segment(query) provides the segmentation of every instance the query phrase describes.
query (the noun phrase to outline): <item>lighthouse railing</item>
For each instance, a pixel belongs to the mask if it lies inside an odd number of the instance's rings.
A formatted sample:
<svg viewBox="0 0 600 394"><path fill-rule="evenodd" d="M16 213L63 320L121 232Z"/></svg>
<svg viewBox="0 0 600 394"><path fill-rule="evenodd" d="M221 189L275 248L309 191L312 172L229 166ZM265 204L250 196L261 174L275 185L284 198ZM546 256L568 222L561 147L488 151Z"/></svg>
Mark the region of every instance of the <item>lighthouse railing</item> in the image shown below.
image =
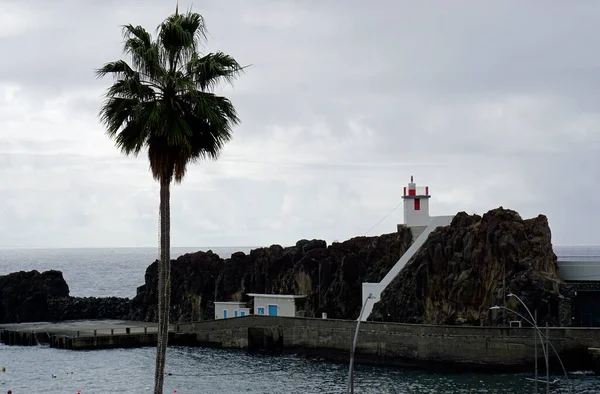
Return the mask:
<svg viewBox="0 0 600 394"><path fill-rule="evenodd" d="M414 190L409 189L409 187L404 187L404 196L416 195L419 196L429 196L429 187L427 186L416 186Z"/></svg>

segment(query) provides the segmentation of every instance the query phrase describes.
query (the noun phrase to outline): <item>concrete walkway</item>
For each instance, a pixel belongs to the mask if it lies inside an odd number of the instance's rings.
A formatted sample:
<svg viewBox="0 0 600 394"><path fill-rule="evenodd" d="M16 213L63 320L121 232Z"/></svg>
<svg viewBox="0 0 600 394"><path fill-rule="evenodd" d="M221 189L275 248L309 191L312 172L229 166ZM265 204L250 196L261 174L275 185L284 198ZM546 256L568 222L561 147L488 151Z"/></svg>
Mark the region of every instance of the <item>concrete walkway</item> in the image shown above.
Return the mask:
<svg viewBox="0 0 600 394"><path fill-rule="evenodd" d="M129 347L152 346L157 342L158 327L157 323L147 322L115 320L77 320L79 321L21 323L17 324L0 324L0 341L8 345L34 346L45 343L51 347L71 349L97 349L121 347ZM174 326L169 326L169 333L174 332Z"/></svg>
<svg viewBox="0 0 600 394"><path fill-rule="evenodd" d="M24 332L46 333L50 334L59 335L76 336L78 331L80 336L94 335L94 329L98 335L107 335L119 333L126 333L126 329L130 327L130 332L144 333L145 327L148 333L157 332L157 323L149 322L114 320L78 320L76 321L68 321L52 323L53 322L37 322L9 324L0 324L0 330Z"/></svg>

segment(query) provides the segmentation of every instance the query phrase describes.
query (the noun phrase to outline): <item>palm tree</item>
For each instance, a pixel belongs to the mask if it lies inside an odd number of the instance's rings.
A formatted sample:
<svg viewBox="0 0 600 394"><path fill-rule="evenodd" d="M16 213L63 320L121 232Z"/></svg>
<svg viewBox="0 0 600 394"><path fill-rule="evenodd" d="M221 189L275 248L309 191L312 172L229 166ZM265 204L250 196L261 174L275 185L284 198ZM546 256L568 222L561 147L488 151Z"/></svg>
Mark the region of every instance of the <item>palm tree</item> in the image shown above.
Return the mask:
<svg viewBox="0 0 600 394"><path fill-rule="evenodd" d="M155 40L142 26L127 25L123 27L124 43L124 53L131 57L131 63L121 60L108 63L96 71L98 78L113 74L114 82L107 90L106 97L99 114L101 121L106 127L107 134L124 154L137 156L142 150L147 150L150 168L154 179L160 183L160 257L158 275L158 336L155 377L155 394L162 394L168 335L171 287L170 280L170 186L172 182L179 183L183 180L188 164L203 159L216 159L225 143L232 138L232 126L239 122L235 109L230 100L212 93L222 82L231 82L244 70L233 57L220 52L203 55L199 52L199 44L207 38L203 16L190 11L181 15L176 8L175 13L163 21L158 27Z"/></svg>

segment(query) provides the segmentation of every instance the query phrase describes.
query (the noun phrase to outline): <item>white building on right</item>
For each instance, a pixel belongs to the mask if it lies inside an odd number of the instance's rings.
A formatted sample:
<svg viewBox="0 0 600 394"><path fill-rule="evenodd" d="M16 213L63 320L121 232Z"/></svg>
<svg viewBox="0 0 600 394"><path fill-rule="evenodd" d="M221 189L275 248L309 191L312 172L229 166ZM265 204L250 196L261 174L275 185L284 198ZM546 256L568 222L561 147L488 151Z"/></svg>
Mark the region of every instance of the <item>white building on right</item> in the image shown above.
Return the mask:
<svg viewBox="0 0 600 394"><path fill-rule="evenodd" d="M254 298L254 314L257 315L280 316L289 317L295 317L297 312L296 301L306 297L305 295L275 294L266 294L248 293L249 296Z"/></svg>

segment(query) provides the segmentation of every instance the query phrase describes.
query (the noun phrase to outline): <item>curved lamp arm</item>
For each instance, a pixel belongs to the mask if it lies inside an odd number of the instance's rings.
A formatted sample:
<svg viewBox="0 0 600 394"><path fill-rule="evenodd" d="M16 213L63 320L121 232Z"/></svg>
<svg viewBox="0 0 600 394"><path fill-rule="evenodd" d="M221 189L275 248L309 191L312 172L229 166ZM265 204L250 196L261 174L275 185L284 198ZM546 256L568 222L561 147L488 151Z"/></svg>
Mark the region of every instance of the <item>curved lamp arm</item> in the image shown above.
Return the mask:
<svg viewBox="0 0 600 394"><path fill-rule="evenodd" d="M535 318L523 300L516 295L512 293L510 293L506 296L509 297L513 297L517 299L524 307L527 311L529 315L532 318L530 319L536 323L532 325L537 326L537 322L535 322Z"/></svg>
<svg viewBox="0 0 600 394"><path fill-rule="evenodd" d="M502 306L495 306L488 308L491 310L500 309L504 309L515 314L520 317L528 323L532 325L537 332L540 337L541 344L546 357L548 357L547 353L548 349L545 349L544 346L542 336L544 339L548 339L547 336L541 332L541 331L533 321L531 321L519 313L509 308ZM569 393L572 393L571 386L566 369L557 351L551 342L548 340L547 344L548 343L552 348L560 363L567 382L567 386ZM522 302L517 296L514 296L518 299ZM525 308L529 311L527 307Z"/></svg>

